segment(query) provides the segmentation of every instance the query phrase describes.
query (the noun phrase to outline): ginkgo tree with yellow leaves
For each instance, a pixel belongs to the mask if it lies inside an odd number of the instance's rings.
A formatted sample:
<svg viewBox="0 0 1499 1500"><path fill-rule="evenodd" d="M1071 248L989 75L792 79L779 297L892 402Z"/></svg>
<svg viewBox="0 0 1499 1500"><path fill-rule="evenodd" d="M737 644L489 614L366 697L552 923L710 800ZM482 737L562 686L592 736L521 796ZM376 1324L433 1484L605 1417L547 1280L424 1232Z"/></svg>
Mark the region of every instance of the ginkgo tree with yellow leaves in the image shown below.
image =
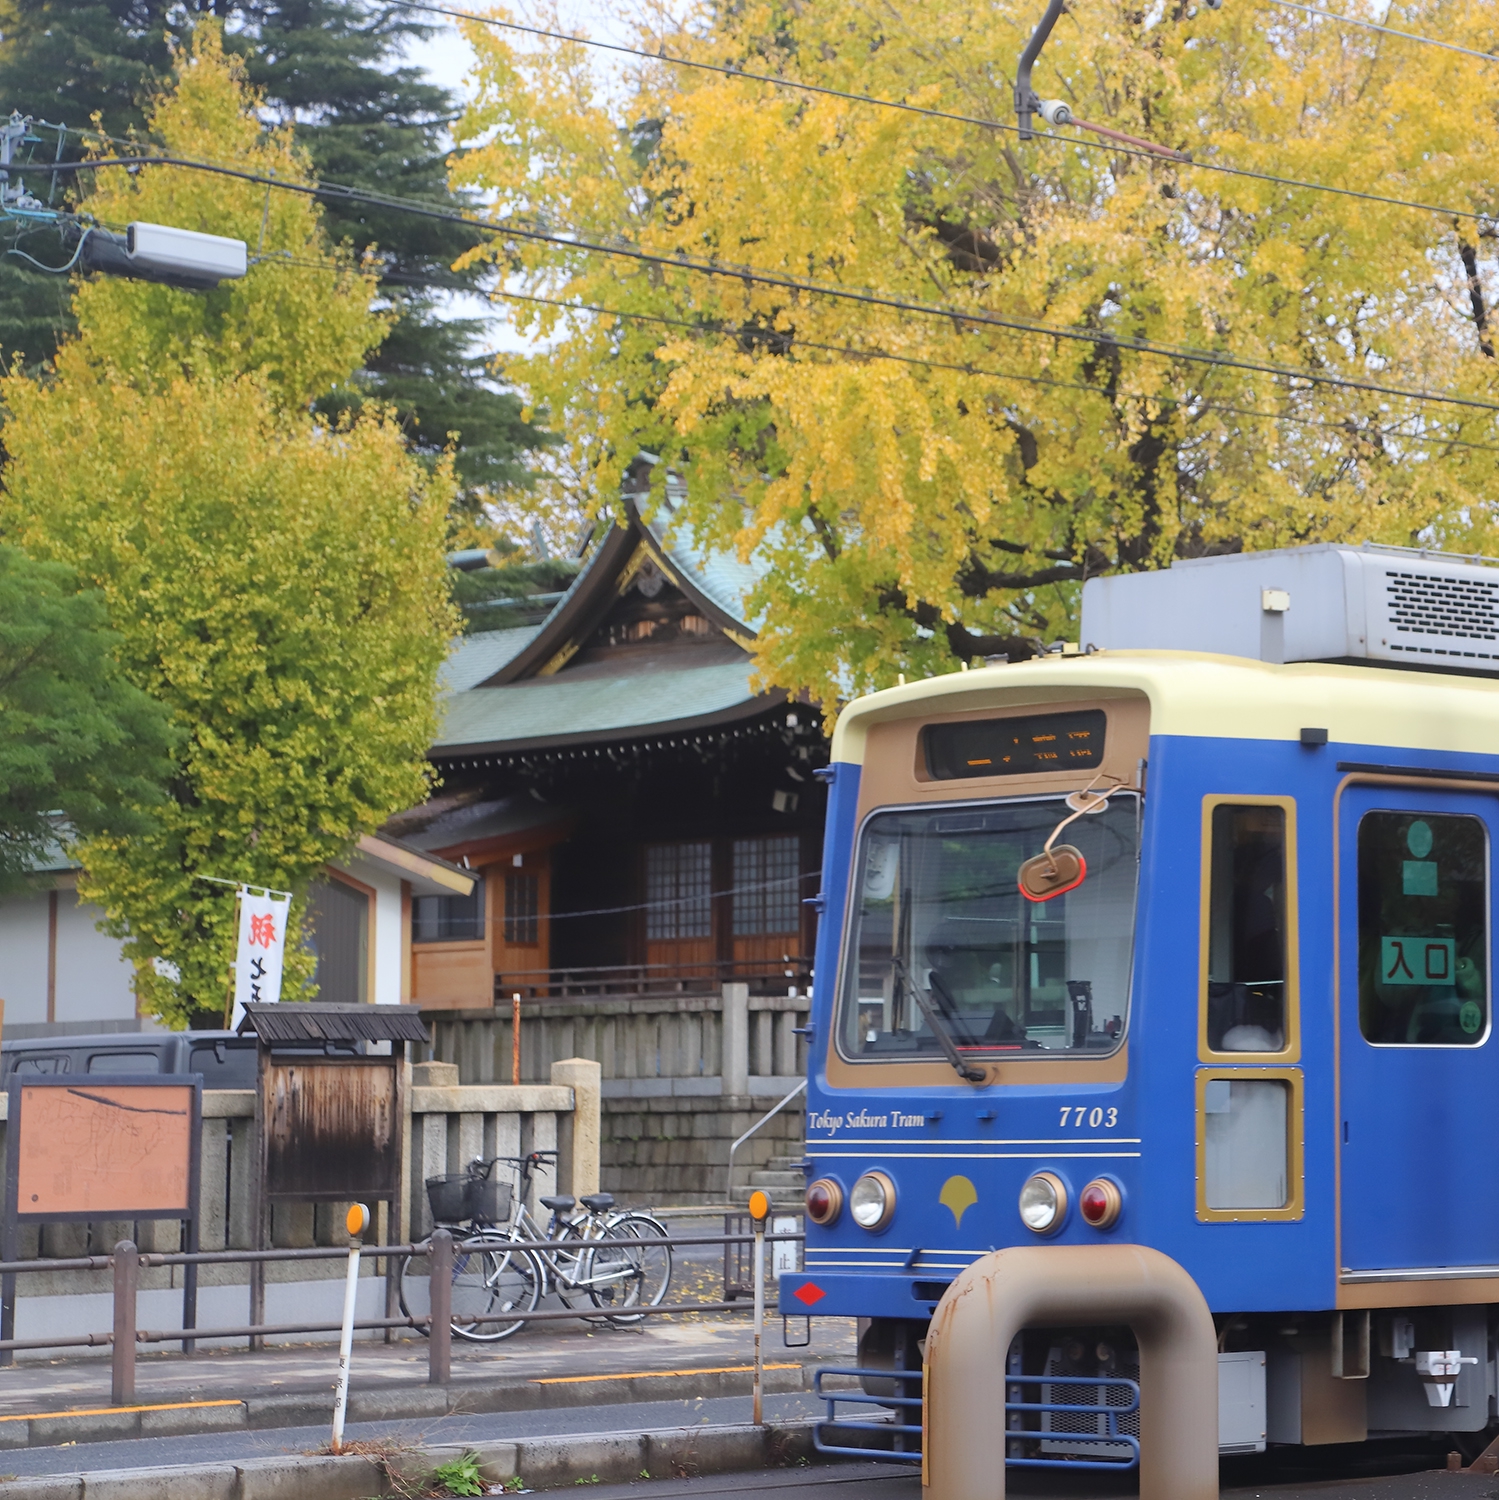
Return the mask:
<svg viewBox="0 0 1499 1500"><path fill-rule="evenodd" d="M1074 128L1019 139L1012 106L1016 64L1042 0L748 0L693 8L668 25L621 18L643 51L917 107L906 111L653 59L606 72L586 46L468 25L479 62L459 177L492 193L499 233L488 251L510 271L514 319L543 349L521 373L567 434L549 503L605 507L640 450L689 481L675 524L768 563L750 607L763 618L758 661L764 679L825 701L990 654L1021 657L1074 630L1080 580L1211 551L1359 538L1491 550L1499 409L1494 306L1499 64L1246 0L1139 7L1103 0L1071 2L1035 68L1034 87L1086 119L1191 155L1191 162L1129 149ZM1399 26L1484 52L1499 43L1499 14L1476 0L1411 0Z"/></svg>
<svg viewBox="0 0 1499 1500"><path fill-rule="evenodd" d="M395 422L375 412L335 425L314 419L310 403L348 379L384 330L370 310L373 279L327 240L310 198L176 167L151 167L136 174L101 166L84 207L105 225L147 221L246 240L256 259L247 276L205 293L113 279L81 280L74 293L78 332L39 379L14 370L3 382L5 454L0 532L36 558L67 561L105 600L125 676L168 709L178 736L165 804L141 809L145 828L93 831L80 843L81 895L98 903L138 966L140 997L152 1012L178 1025L222 1014L233 947L233 896L202 876L297 891L393 811L421 799L428 785L424 755L435 729L435 677L455 628L443 557L452 474L412 457ZM223 55L217 28L205 22L149 118L150 137L169 154L305 185L310 169L285 132L263 130L238 65ZM286 999L309 993L314 957L294 940L288 945Z"/></svg>

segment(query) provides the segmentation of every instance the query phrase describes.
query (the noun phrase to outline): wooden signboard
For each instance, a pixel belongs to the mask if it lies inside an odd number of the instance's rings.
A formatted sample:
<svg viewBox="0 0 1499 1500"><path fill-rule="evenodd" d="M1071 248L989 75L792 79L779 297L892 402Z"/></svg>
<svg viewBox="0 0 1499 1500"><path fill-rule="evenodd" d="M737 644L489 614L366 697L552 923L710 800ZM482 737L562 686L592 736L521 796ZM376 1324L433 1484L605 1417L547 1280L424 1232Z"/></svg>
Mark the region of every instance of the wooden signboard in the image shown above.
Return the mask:
<svg viewBox="0 0 1499 1500"><path fill-rule="evenodd" d="M64 1074L12 1077L9 1087L6 1178L0 1257L9 1262L19 1258L19 1225L30 1222L179 1219L185 1223L184 1248L197 1250L201 1079L200 1075ZM14 1338L15 1273L7 1273L0 1282L0 1339ZM184 1329L196 1323L196 1266L184 1267ZM95 1253L109 1253L111 1245L95 1247ZM9 1351L3 1351L0 1362L9 1363Z"/></svg>
<svg viewBox="0 0 1499 1500"><path fill-rule="evenodd" d="M399 1062L393 1056L282 1059L272 1054L264 1063L262 1079L262 1111L265 1141L264 1193L269 1202L337 1202L399 1199L402 1113L398 1096Z"/></svg>

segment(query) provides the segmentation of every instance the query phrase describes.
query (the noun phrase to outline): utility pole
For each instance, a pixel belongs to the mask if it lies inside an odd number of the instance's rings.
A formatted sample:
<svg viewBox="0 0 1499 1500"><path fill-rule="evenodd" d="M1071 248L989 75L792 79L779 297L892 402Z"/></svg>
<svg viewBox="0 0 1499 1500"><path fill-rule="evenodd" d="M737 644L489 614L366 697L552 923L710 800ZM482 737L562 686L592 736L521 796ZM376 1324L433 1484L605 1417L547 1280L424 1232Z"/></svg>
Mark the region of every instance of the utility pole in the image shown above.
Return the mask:
<svg viewBox="0 0 1499 1500"><path fill-rule="evenodd" d="M1060 100L1043 101L1036 94L1031 83L1033 67L1056 24L1066 9L1065 0L1048 0L1047 8L1022 53L1018 64L1014 92L1015 107L1019 120L1019 134L1022 141L1033 140L1032 117L1039 112L1049 125L1064 125L1070 122L1072 113L1068 105Z"/></svg>
<svg viewBox="0 0 1499 1500"><path fill-rule="evenodd" d="M1014 92L1015 107L1019 121L1019 139L1025 142L1034 139L1033 117L1039 114L1047 125L1054 127L1071 125L1138 150L1169 160L1191 162L1190 154L1108 127L1077 118L1067 101L1057 99L1041 100L1032 86L1032 71L1057 22L1066 11L1066 0L1049 0L1046 9L1025 47L1018 62ZM1218 9L1223 0L1206 0L1209 8Z"/></svg>

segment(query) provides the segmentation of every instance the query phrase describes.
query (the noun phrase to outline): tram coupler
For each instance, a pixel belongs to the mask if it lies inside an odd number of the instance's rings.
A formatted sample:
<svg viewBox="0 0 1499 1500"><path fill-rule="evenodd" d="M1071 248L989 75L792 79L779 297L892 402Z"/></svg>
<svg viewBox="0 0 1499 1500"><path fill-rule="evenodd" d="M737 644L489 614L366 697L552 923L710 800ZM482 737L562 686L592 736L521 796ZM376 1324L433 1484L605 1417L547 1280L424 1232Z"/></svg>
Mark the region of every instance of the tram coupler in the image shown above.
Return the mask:
<svg viewBox="0 0 1499 1500"><path fill-rule="evenodd" d="M1015 1336L1026 1326L1129 1325L1139 1346L1141 1387L1140 1494L1154 1500L1219 1500L1217 1334L1202 1291L1177 1261L1147 1246L1116 1244L1092 1246L1021 1246L991 1252L960 1273L939 1302L927 1336L922 1469L925 1500L1005 1500L1007 1470L995 1436L1003 1430L1007 1383L1006 1354Z"/></svg>

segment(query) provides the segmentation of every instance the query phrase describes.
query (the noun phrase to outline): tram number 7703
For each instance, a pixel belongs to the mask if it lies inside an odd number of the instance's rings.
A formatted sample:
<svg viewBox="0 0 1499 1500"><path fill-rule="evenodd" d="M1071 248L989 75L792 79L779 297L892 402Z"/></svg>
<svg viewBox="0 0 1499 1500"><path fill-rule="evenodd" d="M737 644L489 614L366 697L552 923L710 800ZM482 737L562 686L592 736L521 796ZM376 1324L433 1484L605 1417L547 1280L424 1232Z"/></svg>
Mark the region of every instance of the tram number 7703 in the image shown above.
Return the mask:
<svg viewBox="0 0 1499 1500"><path fill-rule="evenodd" d="M1082 1128L1085 1124L1091 1128L1106 1128L1111 1129L1117 1126L1118 1110L1114 1106L1109 1108L1078 1106L1061 1106L1060 1127Z"/></svg>

